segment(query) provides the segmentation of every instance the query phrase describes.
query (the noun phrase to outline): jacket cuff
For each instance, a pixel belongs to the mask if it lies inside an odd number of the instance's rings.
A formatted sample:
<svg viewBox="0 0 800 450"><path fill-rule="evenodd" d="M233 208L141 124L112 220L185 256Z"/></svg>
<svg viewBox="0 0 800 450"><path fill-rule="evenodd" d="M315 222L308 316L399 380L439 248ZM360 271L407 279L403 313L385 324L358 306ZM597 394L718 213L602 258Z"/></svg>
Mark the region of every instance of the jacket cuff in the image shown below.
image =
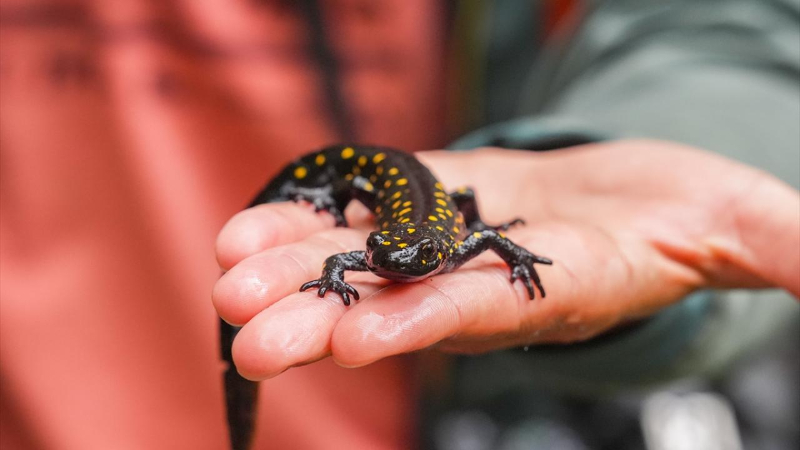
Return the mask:
<svg viewBox="0 0 800 450"><path fill-rule="evenodd" d="M613 135L605 131L593 127L589 124L569 118L557 117L536 118L532 117L523 117L518 119L488 126L469 133L453 142L448 148L460 150L471 149L485 146L542 151L550 150L612 139Z"/></svg>

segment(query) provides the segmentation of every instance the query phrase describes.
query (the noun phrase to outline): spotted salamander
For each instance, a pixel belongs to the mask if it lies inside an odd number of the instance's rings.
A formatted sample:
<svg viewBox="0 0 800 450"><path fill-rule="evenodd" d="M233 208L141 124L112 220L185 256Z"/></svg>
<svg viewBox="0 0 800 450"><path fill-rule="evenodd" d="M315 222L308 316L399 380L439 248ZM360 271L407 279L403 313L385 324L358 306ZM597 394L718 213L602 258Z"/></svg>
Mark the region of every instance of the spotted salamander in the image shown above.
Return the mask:
<svg viewBox="0 0 800 450"><path fill-rule="evenodd" d="M427 168L410 154L384 147L334 145L306 155L289 164L257 195L250 205L282 201L308 201L319 211L326 211L335 217L337 226L348 226L343 212L347 204L355 198L375 213L378 230L371 233L366 242L366 250L341 253L328 257L323 265L321 277L303 284L299 290L316 289L320 298L328 292L338 293L346 306L359 297L357 290L344 281L344 271L369 271L381 277L400 282L412 282L454 270L487 249L495 251L511 268L511 283L518 279L525 285L529 298L534 299L534 284L543 298L546 294L533 264L553 264L550 259L538 256L515 244L501 232L524 221L518 218L494 227L481 221L473 191L467 187L448 193ZM225 376L229 429L234 450L247 449L251 440L256 403L257 384L244 379L234 370L227 370ZM221 321L221 340L223 357L232 368L231 344L239 329Z"/></svg>
<svg viewBox="0 0 800 450"><path fill-rule="evenodd" d="M344 280L344 271L369 271L383 278L401 282L414 282L442 273L450 272L486 250L494 250L511 268L511 281L519 279L526 287L529 297L534 299L534 284L544 298L545 292L533 263L552 264L550 259L538 256L515 244L502 233L511 226L523 222L520 218L495 226L488 225L481 220L476 204L474 192L467 187L448 193L427 168L412 155L394 149L379 147L336 145L308 154L290 164L259 195L253 203L260 203L284 200L309 201L317 211L326 211L334 216L337 226L348 226L343 212L348 202L355 198L374 212L379 229L368 236L365 251L353 251L329 256L323 265L321 278L302 284L300 291L316 288L320 297L331 291L341 296L345 305L351 304L350 295L358 301L359 293Z"/></svg>

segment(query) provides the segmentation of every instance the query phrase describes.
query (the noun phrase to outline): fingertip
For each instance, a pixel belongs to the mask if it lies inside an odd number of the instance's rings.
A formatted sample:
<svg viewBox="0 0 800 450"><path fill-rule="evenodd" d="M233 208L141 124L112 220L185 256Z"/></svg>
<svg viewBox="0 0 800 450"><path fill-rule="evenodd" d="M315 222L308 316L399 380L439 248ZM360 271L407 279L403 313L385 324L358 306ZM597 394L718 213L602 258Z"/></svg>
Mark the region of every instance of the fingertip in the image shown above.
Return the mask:
<svg viewBox="0 0 800 450"><path fill-rule="evenodd" d="M257 346L251 329L246 331L244 327L236 337L232 346L232 354L234 363L237 371L242 377L252 381L261 381L275 376L286 370L289 366L281 366L274 364L270 364L270 360L262 355L262 349Z"/></svg>
<svg viewBox="0 0 800 450"><path fill-rule="evenodd" d="M219 266L224 270L228 270L247 257L266 249L293 242L298 241L314 233L334 226L333 218L328 214L315 213L308 205L303 205L287 202L276 203L259 205L237 213L224 225L219 234L216 243L216 253Z"/></svg>
<svg viewBox="0 0 800 450"><path fill-rule="evenodd" d="M393 285L388 287L353 307L352 311L341 319L334 330L331 340L331 356L338 365L349 368L363 366L389 356L412 351L430 346L454 329L458 322L457 313L442 299L440 294L420 284L414 285Z"/></svg>
<svg viewBox="0 0 800 450"><path fill-rule="evenodd" d="M263 227L261 214L255 214L250 210L245 210L234 215L223 227L218 234L215 246L218 265L224 270L228 270L240 261L268 246L274 241L277 230L273 227Z"/></svg>
<svg viewBox="0 0 800 450"><path fill-rule="evenodd" d="M355 362L344 360L340 360L337 354L331 354L331 358L335 364L343 368L348 369L352 369L362 367L374 361L360 362Z"/></svg>
<svg viewBox="0 0 800 450"><path fill-rule="evenodd" d="M290 367L301 365L324 358L330 352L330 337L337 320L346 312L346 308L336 299L322 299L317 297L316 293L296 293L260 313L244 326L235 339L232 350L237 369L243 377L253 380L261 380L276 376Z"/></svg>
<svg viewBox="0 0 800 450"><path fill-rule="evenodd" d="M215 284L212 290L212 303L220 317L227 322L234 325L242 325L252 318L253 304L261 304L267 295L269 288L268 282L261 279L257 271L250 270L243 273L239 271L225 273Z"/></svg>

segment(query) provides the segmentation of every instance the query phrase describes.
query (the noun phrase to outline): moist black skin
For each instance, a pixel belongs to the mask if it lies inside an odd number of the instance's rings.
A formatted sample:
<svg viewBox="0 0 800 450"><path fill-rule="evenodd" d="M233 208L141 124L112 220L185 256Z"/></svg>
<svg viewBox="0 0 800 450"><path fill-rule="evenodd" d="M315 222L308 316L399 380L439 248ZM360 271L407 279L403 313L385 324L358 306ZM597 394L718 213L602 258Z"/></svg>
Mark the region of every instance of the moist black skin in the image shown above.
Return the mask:
<svg viewBox="0 0 800 450"><path fill-rule="evenodd" d="M337 254L327 258L320 278L303 284L299 290L317 288L320 297L330 290L340 295L345 305L350 305L351 297L359 299L357 291L344 280L344 271L370 271L381 277L400 282L411 282L454 270L483 251L494 250L511 268L511 282L520 279L525 286L530 298L534 298L534 284L543 298L546 294L533 264L552 264L551 260L535 255L506 238L501 231L523 221L519 219L495 226L488 225L481 220L472 189L464 188L448 194L427 168L410 154L389 148L351 145L335 145L306 155L288 165L262 192L254 203L289 200L310 202L320 211L327 211L333 215L338 226L347 226L343 211L350 200L358 200L372 210L379 230L370 234L365 250Z"/></svg>

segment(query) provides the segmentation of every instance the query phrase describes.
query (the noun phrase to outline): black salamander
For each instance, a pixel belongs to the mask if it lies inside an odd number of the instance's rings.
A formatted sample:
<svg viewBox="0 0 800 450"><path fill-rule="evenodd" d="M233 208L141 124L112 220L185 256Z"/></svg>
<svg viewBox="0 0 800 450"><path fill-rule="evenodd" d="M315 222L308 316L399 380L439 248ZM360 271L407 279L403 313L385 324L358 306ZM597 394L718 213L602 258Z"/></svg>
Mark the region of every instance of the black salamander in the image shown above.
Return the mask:
<svg viewBox="0 0 800 450"><path fill-rule="evenodd" d="M481 219L476 205L474 192L466 187L449 194L425 166L410 154L388 148L338 145L326 148L307 155L292 163L279 174L255 200L259 203L280 200L307 201L334 216L338 226L347 226L343 211L350 199L359 200L374 212L379 229L368 236L366 250L336 254L326 259L320 278L303 284L299 290L316 288L320 297L331 290L341 296L345 305L350 305L350 296L359 299L357 291L344 281L344 271L369 271L381 277L400 282L415 282L440 273L450 272L487 249L495 251L511 268L511 282L519 278L525 286L530 298L534 298L534 284L544 298L545 292L533 263L552 264L551 260L535 255L507 239L502 232L522 220L518 219L496 226L487 225Z"/></svg>
<svg viewBox="0 0 800 450"><path fill-rule="evenodd" d="M369 271L381 277L400 282L412 282L422 280L437 274L452 271L484 251L493 249L511 269L511 282L519 279L526 288L529 298L534 299L534 284L543 298L546 294L533 264L552 264L551 260L538 256L515 244L501 233L511 226L523 222L520 218L493 227L481 221L473 191L467 187L448 193L427 168L411 155L394 149L378 147L335 145L306 155L290 164L259 193L250 206L276 201L308 201L319 211L326 211L335 217L337 226L348 226L342 211L353 198L363 203L375 214L378 230L369 234L365 251L353 251L329 256L323 265L321 278L302 284L300 290L316 289L320 297L331 291L341 296L345 305L349 305L352 297L358 301L359 293L344 280L344 271ZM253 383L243 379L230 369L226 375L226 392L231 436L235 450L247 448L251 436L256 390ZM223 356L232 368L230 346L237 330L222 321Z"/></svg>

